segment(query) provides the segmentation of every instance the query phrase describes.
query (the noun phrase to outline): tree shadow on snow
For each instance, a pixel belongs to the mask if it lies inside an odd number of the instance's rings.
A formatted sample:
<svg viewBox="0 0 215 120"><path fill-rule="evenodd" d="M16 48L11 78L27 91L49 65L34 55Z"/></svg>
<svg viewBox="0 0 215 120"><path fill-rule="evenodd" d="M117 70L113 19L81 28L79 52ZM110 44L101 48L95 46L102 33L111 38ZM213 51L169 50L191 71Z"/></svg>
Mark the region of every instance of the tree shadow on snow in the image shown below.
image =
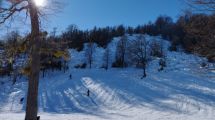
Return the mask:
<svg viewBox="0 0 215 120"><path fill-rule="evenodd" d="M138 79L134 72L132 77L132 73L127 72L117 73L112 72L106 74L111 74L105 76L112 76L109 78L107 77L102 79L102 75L95 76L91 78L99 84L102 85L104 89L107 88L113 90L117 96L127 104L131 106L142 106L149 107L156 110L161 111L171 111L179 113L188 114L192 112L199 111L203 108L204 105L215 107L215 84L212 80L205 78L204 79L194 75L181 73L172 73L172 75L165 74L161 73L157 73L156 75L151 74L145 79ZM127 79L129 75L133 79L127 80Z"/></svg>

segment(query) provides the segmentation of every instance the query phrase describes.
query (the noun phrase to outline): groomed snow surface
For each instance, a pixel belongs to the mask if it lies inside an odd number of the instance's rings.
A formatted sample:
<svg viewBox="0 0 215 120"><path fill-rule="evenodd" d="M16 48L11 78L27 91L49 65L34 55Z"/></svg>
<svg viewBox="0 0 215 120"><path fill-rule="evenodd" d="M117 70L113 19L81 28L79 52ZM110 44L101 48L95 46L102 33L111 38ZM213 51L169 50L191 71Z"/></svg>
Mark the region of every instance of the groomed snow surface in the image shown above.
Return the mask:
<svg viewBox="0 0 215 120"><path fill-rule="evenodd" d="M41 116L41 120L121 120L214 120L215 116L215 73L210 69L201 67L200 63L206 59L180 52L167 52L167 67L163 72L158 72L159 65L156 59L151 62L150 63L147 69L147 78L141 80L142 70L134 68L118 69L110 68L112 69L106 70L98 68L102 65L102 60L104 49L96 47L94 65L92 69L76 69L72 67L75 65L84 62L84 53L71 50L71 55L72 59L70 63L70 70L65 73L57 71L53 72L48 72L45 77L40 79L39 94L39 115ZM0 84L0 120L23 120L25 115L24 111L25 107L27 87L27 82L26 78L21 78L13 87L9 81L4 84ZM115 51L116 41L120 38L115 38L110 45L111 50ZM1 81L7 81L11 78L4 77ZM87 96L87 91L90 90L90 97ZM72 79L68 78L71 73L72 75ZM24 97L24 102L19 100ZM114 55L112 55L112 59L114 59ZM169 46L166 41L166 46ZM147 38L150 39L149 35Z"/></svg>

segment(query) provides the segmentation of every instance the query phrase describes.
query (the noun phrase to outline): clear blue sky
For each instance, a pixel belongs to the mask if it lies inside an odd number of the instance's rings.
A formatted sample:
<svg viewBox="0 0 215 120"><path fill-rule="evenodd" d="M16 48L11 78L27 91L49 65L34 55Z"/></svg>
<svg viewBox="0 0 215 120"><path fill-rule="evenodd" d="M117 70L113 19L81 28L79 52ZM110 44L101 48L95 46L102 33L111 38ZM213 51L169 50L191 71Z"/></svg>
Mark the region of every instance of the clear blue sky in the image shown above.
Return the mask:
<svg viewBox="0 0 215 120"><path fill-rule="evenodd" d="M61 10L54 15L48 16L46 20L41 22L43 22L43 29L50 31L55 27L59 28L57 30L59 33L64 30L69 26L67 25L75 24L81 29L90 29L96 26L101 27L108 26L112 26L116 25L123 24L127 26L136 26L140 24L144 24L150 21L154 21L159 15L166 15L170 16L176 20L177 17L185 7L183 0L60 0L63 1ZM26 25L20 24L22 25L18 25L11 24L12 28L18 29L23 32L23 31L27 31L26 27L31 25L25 23Z"/></svg>
<svg viewBox="0 0 215 120"><path fill-rule="evenodd" d="M131 26L135 26L139 24L143 24L149 22L149 21L153 21L160 15L167 15L172 17L175 19L180 14L182 9L184 9L184 5L183 0L67 0L64 2L65 6L62 11L55 16L51 17L54 19L50 19L47 23L49 24L45 27L49 28L58 27L60 31L61 30L66 28L69 24L76 24L81 29L89 29L94 27L95 26L99 26L101 27L106 26L110 26L122 24Z"/></svg>

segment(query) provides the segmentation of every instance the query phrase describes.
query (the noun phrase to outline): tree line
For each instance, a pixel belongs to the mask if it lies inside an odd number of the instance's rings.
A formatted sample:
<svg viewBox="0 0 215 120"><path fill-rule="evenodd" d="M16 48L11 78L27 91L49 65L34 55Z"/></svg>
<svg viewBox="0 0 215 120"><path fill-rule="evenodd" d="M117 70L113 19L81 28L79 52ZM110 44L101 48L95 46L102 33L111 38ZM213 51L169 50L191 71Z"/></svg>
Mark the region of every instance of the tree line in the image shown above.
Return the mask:
<svg viewBox="0 0 215 120"><path fill-rule="evenodd" d="M193 14L190 12L186 12L182 15L174 22L172 18L167 16L159 16L154 22L150 22L144 25L139 25L136 27L129 27L122 25L111 27L105 27L103 28L95 27L91 30L81 30L75 25L70 25L61 35L56 35L56 28L51 33L43 32L43 36L42 51L41 64L44 72L47 68L52 69L60 69L67 64L59 62L60 60L55 59L60 56L69 59L63 56L68 56L64 51L69 48L76 49L79 51L82 51L86 42L89 49L93 42L95 43L100 47L107 48L108 42L109 44L114 37L120 37L125 36L125 34L133 35L134 34L147 34L153 36L160 36L164 39L169 40L171 43L169 50L173 51L177 51L180 47L184 48L185 52L196 54L207 57L209 61L214 62L215 60L215 41L214 37L215 29L215 24L214 20L215 16L214 14ZM29 38L29 34L22 36L16 31L8 34L0 43L0 49L4 49L7 54L3 55L7 57L4 58L8 58L8 62L14 59L19 54L26 51L30 43L25 41ZM120 54L121 58L117 58L118 61L115 61L115 65L112 66L127 66L121 61L124 61L124 53ZM125 48L121 47L126 42L122 40L118 45L117 50L123 52ZM88 50L88 59L91 58L92 48ZM12 65L8 64L8 68L12 69L11 68ZM109 54L109 50L107 50L105 54ZM159 46L153 45L154 49ZM92 63L92 59L89 59L89 62Z"/></svg>
<svg viewBox="0 0 215 120"><path fill-rule="evenodd" d="M62 40L67 43L69 48L77 49L79 51L83 50L84 43L88 43L92 42L97 44L101 47L106 48L113 38L116 37L122 36L126 34L146 34L154 36L162 36L162 38L170 41L172 45L169 49L173 51L177 51L179 47L184 48L185 52L197 54L208 58L208 60L212 62L215 61L215 50L214 46L215 42L214 36L215 24L214 20L215 16L214 14L193 14L190 12L186 12L182 15L175 21L170 17L166 16L159 16L154 22L150 22L144 25L139 25L136 27L131 27L122 25L111 27L105 27L103 28L95 27L91 30L81 30L75 25L69 26L67 30L62 33L61 35L57 36L57 39Z"/></svg>
<svg viewBox="0 0 215 120"><path fill-rule="evenodd" d="M182 15L174 22L172 18L167 16L159 16L154 23L150 22L144 25L140 25L136 27L127 27L123 25L116 26L112 27L107 27L103 28L95 27L91 30L81 30L75 25L70 25L61 35L56 35L56 28L51 33L43 32L43 36L42 51L41 64L44 72L47 69L61 69L65 70L68 64L59 60L59 56L68 59L68 52L66 53L65 51L70 48L75 49L82 51L85 43L87 43L88 52L85 54L88 55L88 62L92 64L92 48L94 42L100 47L107 48L108 45L114 37L121 37L125 39L125 34L133 35L134 34L147 34L153 36L160 36L164 39L169 40L171 43L169 50L173 51L177 51L180 47L184 48L185 52L190 53L197 54L208 58L209 61L214 62L215 60L215 41L214 37L215 29L214 14L192 14L191 12L187 12ZM16 31L8 34L0 44L0 49L5 49L6 54L5 55L9 62L15 58L19 54L27 51L28 45L31 43L26 42L29 37L29 34L22 36ZM123 53L124 49L123 47L126 42L121 39L121 43L118 43L117 50L123 52L117 56L119 57L112 66L127 66L123 62L125 53ZM156 48L160 44L154 44L152 47ZM12 64L8 64L8 69L12 70L11 65ZM109 54L109 50L107 50L105 54ZM110 61L107 57L107 61Z"/></svg>

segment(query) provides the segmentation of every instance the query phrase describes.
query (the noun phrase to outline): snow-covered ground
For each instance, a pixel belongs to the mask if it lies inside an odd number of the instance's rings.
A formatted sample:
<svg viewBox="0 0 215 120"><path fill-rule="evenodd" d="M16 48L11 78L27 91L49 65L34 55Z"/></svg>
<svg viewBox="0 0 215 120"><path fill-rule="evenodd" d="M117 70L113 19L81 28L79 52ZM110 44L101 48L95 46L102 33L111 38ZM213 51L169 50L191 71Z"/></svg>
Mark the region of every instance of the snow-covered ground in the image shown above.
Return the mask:
<svg viewBox="0 0 215 120"><path fill-rule="evenodd" d="M141 80L142 70L134 68L118 69L111 68L107 71L99 68L102 64L101 60L103 56L104 50L103 48L96 48L95 58L96 58L92 69L74 69L73 66L82 62L83 64L84 52L79 53L74 50L71 50L71 55L72 59L70 63L70 70L65 73L57 71L48 73L45 78L41 78L40 82L39 101L39 114L42 120L105 120L109 119L116 120L213 120L215 117L215 74L211 69L201 68L201 62L206 60L193 55L186 54L182 52L167 52L167 67L163 72L158 72L158 59L151 62L147 70L147 78ZM25 98L23 103L19 102L22 97L26 98L27 82L24 78L17 82L14 86L9 85L12 83L0 84L0 120L24 120ZM115 51L116 41L120 38L115 38L110 47L113 52ZM87 96L87 90L90 90L90 97ZM1 78L1 81L8 80L8 78ZM72 74L72 79L68 79L70 74ZM115 57L112 54L112 59Z"/></svg>

